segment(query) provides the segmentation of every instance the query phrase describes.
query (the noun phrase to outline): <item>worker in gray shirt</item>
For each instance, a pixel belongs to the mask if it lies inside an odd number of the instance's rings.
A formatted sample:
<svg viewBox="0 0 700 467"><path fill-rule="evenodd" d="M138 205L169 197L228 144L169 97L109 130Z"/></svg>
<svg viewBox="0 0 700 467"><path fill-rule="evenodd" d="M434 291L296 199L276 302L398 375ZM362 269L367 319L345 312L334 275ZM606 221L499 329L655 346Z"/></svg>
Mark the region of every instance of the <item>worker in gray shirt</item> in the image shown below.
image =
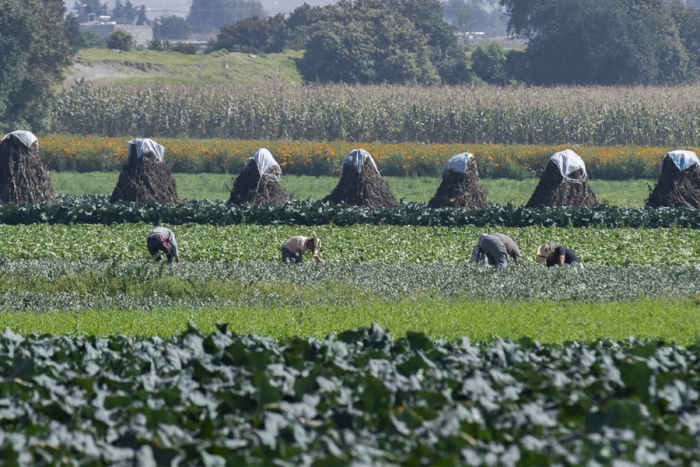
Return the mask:
<svg viewBox="0 0 700 467"><path fill-rule="evenodd" d="M518 260L521 256L516 242L513 237L498 233L494 234L481 234L477 245L472 253L471 261L476 263L487 264L498 267L504 267L508 265L509 259Z"/></svg>
<svg viewBox="0 0 700 467"><path fill-rule="evenodd" d="M167 259L169 264L172 264L173 259L177 262L179 262L179 253L174 233L170 229L163 227L157 227L148 234L147 241L148 252L153 256L155 256L156 261L161 261L161 252L165 253Z"/></svg>

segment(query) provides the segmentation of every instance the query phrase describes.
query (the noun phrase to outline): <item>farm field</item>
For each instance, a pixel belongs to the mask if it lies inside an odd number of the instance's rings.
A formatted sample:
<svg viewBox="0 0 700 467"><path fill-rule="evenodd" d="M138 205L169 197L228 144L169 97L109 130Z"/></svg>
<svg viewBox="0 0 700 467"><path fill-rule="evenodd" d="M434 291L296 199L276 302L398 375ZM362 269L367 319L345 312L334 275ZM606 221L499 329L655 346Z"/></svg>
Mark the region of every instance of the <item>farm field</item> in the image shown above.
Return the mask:
<svg viewBox="0 0 700 467"><path fill-rule="evenodd" d="M110 195L119 177L119 172L90 172L84 173L53 171L51 175L55 192L70 195L99 194ZM192 174L176 173L172 175L176 180L179 196L184 199L228 199L236 175L218 174ZM652 180L628 180L624 181L592 180L591 185L601 201L605 204L619 206L642 206L649 193L649 187L656 183ZM495 204L511 204L521 205L527 202L537 184L537 178L523 180L501 179L483 179L479 182L488 192L489 201ZM296 199L303 200L307 199L318 200L329 194L338 183L338 177L326 176L317 177L307 176L284 175L281 179L282 187ZM438 177L389 177L385 177L397 199L402 199L408 202L428 202L435 192L439 184Z"/></svg>
<svg viewBox="0 0 700 467"><path fill-rule="evenodd" d="M696 112L700 95L697 86L660 87L558 87L554 88L457 86L453 87L379 86L302 86L278 83L255 86L244 83L198 86L158 85L82 85L65 89L53 111L51 132L59 134L135 137L134 129L141 135L174 138L275 141L375 141L383 143L491 144L610 146L622 145L696 147L700 120Z"/></svg>
<svg viewBox="0 0 700 467"><path fill-rule="evenodd" d="M0 338L0 462L16 465L584 465L694 465L700 457L699 373L700 309L700 213L690 208L642 208L662 155L669 149L697 147L697 87L531 89L299 86L274 77L275 85L211 84L207 77L232 56L220 55L201 74L205 87L135 80L133 85L84 83L64 91L54 111L54 134L40 143L59 195L56 205L0 205L0 322L6 326ZM107 202L133 132L162 136L184 201L177 206ZM586 161L593 188L607 207L522 209L549 154L564 147L575 147ZM315 203L336 185L338 162L355 142L366 141L401 204L390 210ZM269 145L283 167L283 185L299 200L280 208L224 206L232 176L257 147ZM473 151L493 206L480 210L427 208L424 203L435 193L439 168L450 154ZM524 258L502 270L472 265L467 261L480 233L499 231L516 237ZM280 265L280 243L293 235L314 233L322 237L324 264ZM182 261L174 266L153 262L146 250L145 237L154 224L171 226L177 235ZM536 247L553 239L579 254L584 266L549 269L535 262ZM193 65L184 58L150 67L147 57L129 56L125 64L92 62L90 67L111 66L188 74Z"/></svg>

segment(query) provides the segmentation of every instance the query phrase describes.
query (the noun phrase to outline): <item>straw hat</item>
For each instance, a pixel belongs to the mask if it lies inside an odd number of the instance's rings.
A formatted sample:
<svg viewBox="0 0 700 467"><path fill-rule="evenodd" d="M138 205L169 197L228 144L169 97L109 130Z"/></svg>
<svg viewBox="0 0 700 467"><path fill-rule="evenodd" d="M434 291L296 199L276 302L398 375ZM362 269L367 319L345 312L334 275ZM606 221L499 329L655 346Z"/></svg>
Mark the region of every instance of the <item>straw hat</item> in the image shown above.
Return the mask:
<svg viewBox="0 0 700 467"><path fill-rule="evenodd" d="M558 245L556 242L550 241L538 247L536 255L536 260L539 264L539 262L544 262L551 253L556 249Z"/></svg>

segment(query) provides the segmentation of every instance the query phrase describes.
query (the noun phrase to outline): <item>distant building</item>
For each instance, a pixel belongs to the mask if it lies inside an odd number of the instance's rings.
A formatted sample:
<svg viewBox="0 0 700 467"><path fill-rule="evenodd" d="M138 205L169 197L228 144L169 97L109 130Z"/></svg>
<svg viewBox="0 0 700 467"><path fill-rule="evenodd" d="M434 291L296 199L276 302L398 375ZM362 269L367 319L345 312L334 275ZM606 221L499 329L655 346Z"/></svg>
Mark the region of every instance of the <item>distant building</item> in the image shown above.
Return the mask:
<svg viewBox="0 0 700 467"><path fill-rule="evenodd" d="M91 30L99 35L100 37L107 38L116 30L123 30L133 35L135 46L147 46L149 42L153 39L153 30L151 26L139 25L118 24L115 22L96 21L92 22L84 23L80 25L81 29Z"/></svg>
<svg viewBox="0 0 700 467"><path fill-rule="evenodd" d="M111 20L111 16L97 16L91 10L90 6L81 5L78 19L81 29L93 31L101 37L107 39L115 30L123 30L133 35L135 46L147 46L149 42L153 39L153 30L151 26L139 25L119 24Z"/></svg>

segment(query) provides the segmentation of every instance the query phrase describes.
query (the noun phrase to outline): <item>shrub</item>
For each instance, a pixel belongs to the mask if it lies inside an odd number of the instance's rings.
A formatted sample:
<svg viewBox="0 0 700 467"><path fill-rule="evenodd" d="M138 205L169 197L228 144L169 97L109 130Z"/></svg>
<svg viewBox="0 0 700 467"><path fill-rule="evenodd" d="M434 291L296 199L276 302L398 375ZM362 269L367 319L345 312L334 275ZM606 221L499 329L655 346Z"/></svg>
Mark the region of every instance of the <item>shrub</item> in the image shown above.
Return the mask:
<svg viewBox="0 0 700 467"><path fill-rule="evenodd" d="M177 52L189 55L196 55L198 52L198 47L196 44L187 42L179 42L170 44L170 51Z"/></svg>
<svg viewBox="0 0 700 467"><path fill-rule="evenodd" d="M156 51L167 51L171 50L171 45L169 41L160 37L154 37L148 44L148 49Z"/></svg>
<svg viewBox="0 0 700 467"><path fill-rule="evenodd" d="M123 51L129 51L133 50L135 45L133 36L128 32L121 29L117 29L107 38L106 42L109 49L117 49Z"/></svg>
<svg viewBox="0 0 700 467"><path fill-rule="evenodd" d="M106 40L93 31L89 30L81 30L82 44L82 48L107 48Z"/></svg>
<svg viewBox="0 0 700 467"><path fill-rule="evenodd" d="M506 68L506 53L502 46L496 42L491 42L486 44L478 46L472 54L472 69L478 77L489 83L501 85L507 84L509 79Z"/></svg>

